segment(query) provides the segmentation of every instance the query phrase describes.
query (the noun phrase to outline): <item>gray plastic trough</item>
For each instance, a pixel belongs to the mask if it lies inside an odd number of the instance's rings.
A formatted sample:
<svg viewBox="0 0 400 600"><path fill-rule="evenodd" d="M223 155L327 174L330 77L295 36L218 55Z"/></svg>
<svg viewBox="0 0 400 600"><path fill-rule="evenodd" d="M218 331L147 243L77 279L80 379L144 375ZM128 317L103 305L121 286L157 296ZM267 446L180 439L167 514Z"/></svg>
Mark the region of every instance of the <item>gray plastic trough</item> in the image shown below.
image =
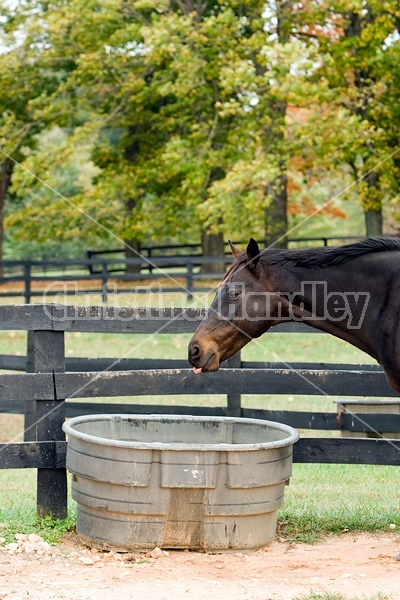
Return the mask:
<svg viewBox="0 0 400 600"><path fill-rule="evenodd" d="M263 547L274 539L276 531L276 512L283 502L285 485L291 476L293 444L299 439L296 430L282 424L254 419L151 415L94 415L69 419L63 427L68 436L67 467L72 473L72 495L77 503L77 532L85 543L100 548L112 548L119 551L147 550L158 546L166 548L186 548L209 551L248 550Z"/></svg>

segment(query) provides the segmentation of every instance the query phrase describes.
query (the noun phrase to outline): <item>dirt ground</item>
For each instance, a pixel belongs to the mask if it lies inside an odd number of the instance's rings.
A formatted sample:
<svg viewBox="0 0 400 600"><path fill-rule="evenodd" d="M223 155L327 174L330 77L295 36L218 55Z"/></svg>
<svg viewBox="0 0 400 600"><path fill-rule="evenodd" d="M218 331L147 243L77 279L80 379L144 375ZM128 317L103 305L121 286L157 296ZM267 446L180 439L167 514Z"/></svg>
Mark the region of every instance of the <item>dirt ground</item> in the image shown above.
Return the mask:
<svg viewBox="0 0 400 600"><path fill-rule="evenodd" d="M214 600L290 600L312 592L339 592L347 597L368 598L379 593L394 600L400 600L400 562L396 558L400 552L400 537L397 532L385 534L344 534L330 537L316 544L292 544L276 540L268 548L249 554L237 553L217 555L178 551L162 552L158 550L152 553L159 558L147 555L110 553L87 549L81 545L75 535L68 536L56 547L40 549L43 544L31 544L29 540L20 540L12 546L0 546L0 600L145 600L203 600L208 597Z"/></svg>

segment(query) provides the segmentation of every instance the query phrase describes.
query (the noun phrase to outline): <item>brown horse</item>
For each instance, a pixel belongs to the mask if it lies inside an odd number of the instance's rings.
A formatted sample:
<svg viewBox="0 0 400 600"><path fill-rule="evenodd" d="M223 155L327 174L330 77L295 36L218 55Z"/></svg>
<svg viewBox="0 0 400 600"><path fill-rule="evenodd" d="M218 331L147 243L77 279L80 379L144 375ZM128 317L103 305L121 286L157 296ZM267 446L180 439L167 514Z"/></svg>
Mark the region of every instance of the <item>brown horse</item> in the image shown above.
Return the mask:
<svg viewBox="0 0 400 600"><path fill-rule="evenodd" d="M295 250L269 249L260 252L256 240L250 239L246 253L231 245L235 261L219 285L216 295L205 317L189 343L189 360L196 373L218 370L220 363L234 354L252 339L260 336L273 326L286 321L303 321L313 327L347 341L376 359L384 369L388 381L396 391L400 392L400 240L393 238L372 238L340 247L316 248Z"/></svg>

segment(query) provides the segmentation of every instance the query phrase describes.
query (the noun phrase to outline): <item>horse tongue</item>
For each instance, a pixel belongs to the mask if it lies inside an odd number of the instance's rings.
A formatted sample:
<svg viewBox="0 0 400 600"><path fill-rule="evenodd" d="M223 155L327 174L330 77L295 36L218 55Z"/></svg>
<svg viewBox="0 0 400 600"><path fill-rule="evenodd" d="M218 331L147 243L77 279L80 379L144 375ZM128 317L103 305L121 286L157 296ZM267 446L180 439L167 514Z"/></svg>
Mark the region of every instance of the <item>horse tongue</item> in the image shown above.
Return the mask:
<svg viewBox="0 0 400 600"><path fill-rule="evenodd" d="M195 368L194 366L193 370L195 374L200 374L202 372L202 368Z"/></svg>

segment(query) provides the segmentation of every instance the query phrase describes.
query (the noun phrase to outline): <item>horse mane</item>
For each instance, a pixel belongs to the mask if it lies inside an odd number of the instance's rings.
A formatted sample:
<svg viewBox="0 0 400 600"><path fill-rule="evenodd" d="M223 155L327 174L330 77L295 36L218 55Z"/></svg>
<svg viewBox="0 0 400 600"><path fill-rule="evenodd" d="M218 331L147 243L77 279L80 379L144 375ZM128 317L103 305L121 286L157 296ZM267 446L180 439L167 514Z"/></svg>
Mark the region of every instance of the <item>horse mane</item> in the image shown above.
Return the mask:
<svg viewBox="0 0 400 600"><path fill-rule="evenodd" d="M393 251L400 251L400 239L388 237L376 237L374 238L368 238L358 242L338 247L328 247L308 248L292 250L278 249L266 249L261 253L262 261L266 264L286 268L300 267L305 268L324 268L344 263L348 261L370 253Z"/></svg>

